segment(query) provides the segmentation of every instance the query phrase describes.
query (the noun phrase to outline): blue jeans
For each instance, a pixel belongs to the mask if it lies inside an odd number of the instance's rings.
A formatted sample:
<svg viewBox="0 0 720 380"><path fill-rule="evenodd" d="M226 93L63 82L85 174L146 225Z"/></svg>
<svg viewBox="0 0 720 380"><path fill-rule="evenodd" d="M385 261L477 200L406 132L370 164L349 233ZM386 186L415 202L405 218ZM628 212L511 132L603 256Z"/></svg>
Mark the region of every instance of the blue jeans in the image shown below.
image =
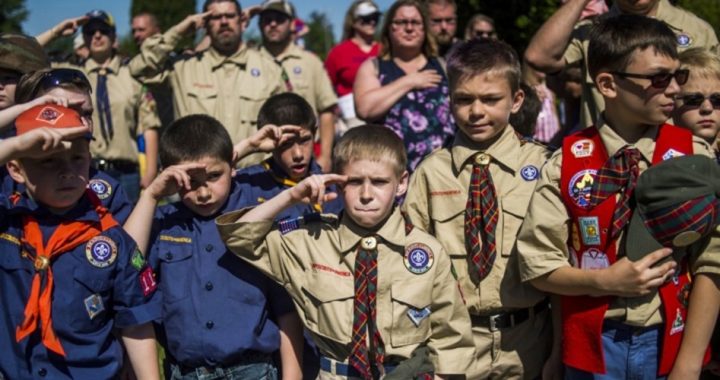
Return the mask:
<svg viewBox="0 0 720 380"><path fill-rule="evenodd" d="M220 367L209 370L199 369L194 372L188 372L183 376L179 366L175 365L171 365L172 370L171 379L176 380L277 380L277 368L269 362L257 362L232 366L224 368Z"/></svg>
<svg viewBox="0 0 720 380"><path fill-rule="evenodd" d="M659 347L662 325L643 328L635 327L611 320L605 320L603 328L602 339L606 368L606 374L594 374L570 367L565 366L565 380L587 380L591 379L606 380L624 379L635 380L665 379L657 376L659 352Z"/></svg>

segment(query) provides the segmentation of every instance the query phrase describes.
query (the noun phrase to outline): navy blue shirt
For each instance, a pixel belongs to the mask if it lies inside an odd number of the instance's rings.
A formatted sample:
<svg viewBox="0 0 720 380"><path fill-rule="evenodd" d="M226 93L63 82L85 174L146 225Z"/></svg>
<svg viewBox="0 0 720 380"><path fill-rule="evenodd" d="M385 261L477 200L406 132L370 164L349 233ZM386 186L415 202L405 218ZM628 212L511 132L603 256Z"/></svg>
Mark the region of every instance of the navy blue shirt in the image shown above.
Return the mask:
<svg viewBox="0 0 720 380"><path fill-rule="evenodd" d="M54 257L51 263L54 280L51 312L53 327L66 354L64 358L48 350L40 340L40 326L29 336L16 343L15 331L24 319L24 311L35 272L33 261L23 256L21 247L22 229L21 215L31 213L37 219L45 243L61 222L69 220L99 222L99 217L86 197L81 198L76 207L61 216L55 215L26 197L22 197L15 205L11 205L4 193L0 193L0 297L2 304L0 311L0 371L9 379L32 379L44 377L51 379L106 379L116 377L121 367L123 354L121 346L113 332L113 328L122 328L150 322L160 317L156 309L149 303L140 281L142 267L130 265L132 256L138 252L135 242L120 226L113 227L70 251Z"/></svg>
<svg viewBox="0 0 720 380"><path fill-rule="evenodd" d="M239 183L242 190L241 195L240 208L254 206L264 202L272 198L291 186L286 185L282 180L288 177L278 165L271 158L260 164L256 165L240 170L236 173L235 180ZM338 196L335 200L322 204L322 210L317 210L311 205L299 203L285 209L276 216L276 221L280 221L288 219L294 219L302 215L319 212L339 215L340 211L344 208L344 205L337 187L331 184L326 190L326 192L336 192ZM309 175L318 174L322 174L321 168L312 160L310 164Z"/></svg>
<svg viewBox="0 0 720 380"><path fill-rule="evenodd" d="M162 320L167 341L166 348L179 364L191 367L235 364L249 350L271 354L280 348L279 328L272 319L294 311L294 305L284 289L257 270L227 250L215 225L214 217L200 217L180 203L159 207L155 217L151 239L152 244L149 254L150 265L157 270L159 285L155 296L162 302ZM237 209L240 192L239 186L234 182L227 203L219 213Z"/></svg>

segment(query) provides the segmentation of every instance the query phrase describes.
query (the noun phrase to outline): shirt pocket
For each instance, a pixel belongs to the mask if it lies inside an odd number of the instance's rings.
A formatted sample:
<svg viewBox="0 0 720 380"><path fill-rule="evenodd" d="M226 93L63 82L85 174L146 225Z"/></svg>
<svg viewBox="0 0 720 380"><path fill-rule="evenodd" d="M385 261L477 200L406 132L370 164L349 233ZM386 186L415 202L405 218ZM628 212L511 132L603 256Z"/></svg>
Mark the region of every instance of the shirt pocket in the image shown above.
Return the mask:
<svg viewBox="0 0 720 380"><path fill-rule="evenodd" d="M187 92L186 100L190 103L194 103L196 106L190 106L190 110L203 110L209 114L215 114L215 103L218 97L218 90L215 86L207 87L191 87Z"/></svg>
<svg viewBox="0 0 720 380"><path fill-rule="evenodd" d="M158 257L160 261L160 282L159 286L165 303L172 303L183 299L189 296L190 290L190 285L193 279L192 272L192 262L193 246L190 244L178 244L164 243L159 246Z"/></svg>
<svg viewBox="0 0 720 380"><path fill-rule="evenodd" d="M70 324L74 331L83 332L88 332L97 331L107 324L109 320L113 317L113 310L112 291L113 281L112 277L113 270L110 268L96 268L88 269L87 266L79 266L73 271L74 285L75 291L70 295L68 295L72 303L78 303L59 314L67 314L70 318ZM62 325L62 322L58 321L58 325ZM55 282L59 281L56 277Z"/></svg>
<svg viewBox="0 0 720 380"><path fill-rule="evenodd" d="M433 235L442 243L449 255L454 256L466 256L465 237L465 216L467 199L459 195L455 196L439 197L431 198L430 202L432 227L434 231Z"/></svg>
<svg viewBox="0 0 720 380"><path fill-rule="evenodd" d="M344 278L318 273L314 273L309 276L303 289L307 296L310 307L305 310L307 319L315 324L313 331L320 335L341 343L346 343L350 341L353 322L354 285L352 277Z"/></svg>
<svg viewBox="0 0 720 380"><path fill-rule="evenodd" d="M432 292L432 284L428 281L423 281L420 279L407 280L397 281L392 284L391 291L393 320L392 318L391 341L393 347L398 347L413 344L418 344L426 341L429 337L431 329L430 321Z"/></svg>
<svg viewBox="0 0 720 380"><path fill-rule="evenodd" d="M251 82L243 85L238 88L238 94L240 107L238 111L241 124L248 124L253 126L257 124L257 118L261 107L270 96L270 91L263 91L265 86L253 86Z"/></svg>
<svg viewBox="0 0 720 380"><path fill-rule="evenodd" d="M503 221L502 226L497 229L501 229L501 233L496 234L498 237L499 250L504 257L510 256L518 233L527 212L529 204L529 195L510 195L502 198L501 202L501 206L503 214Z"/></svg>

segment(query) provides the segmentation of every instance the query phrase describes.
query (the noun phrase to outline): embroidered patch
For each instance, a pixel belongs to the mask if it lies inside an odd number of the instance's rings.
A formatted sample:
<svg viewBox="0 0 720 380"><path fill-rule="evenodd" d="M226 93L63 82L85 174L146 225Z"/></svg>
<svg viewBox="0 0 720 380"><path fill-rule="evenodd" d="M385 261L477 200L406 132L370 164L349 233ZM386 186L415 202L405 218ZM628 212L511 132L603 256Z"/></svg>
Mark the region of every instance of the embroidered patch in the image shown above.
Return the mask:
<svg viewBox="0 0 720 380"><path fill-rule="evenodd" d="M6 233L0 233L0 238L16 245L21 245L21 244L20 240L16 237L10 234Z"/></svg>
<svg viewBox="0 0 720 380"><path fill-rule="evenodd" d="M685 154L676 150L671 148L672 149L668 149L662 156L662 160L667 160L673 158L684 156Z"/></svg>
<svg viewBox="0 0 720 380"><path fill-rule="evenodd" d="M297 218L293 219L289 219L281 221L278 224L278 228L283 235L295 230L297 230L300 226L300 220Z"/></svg>
<svg viewBox="0 0 720 380"><path fill-rule="evenodd" d="M60 112L55 108L47 106L41 110L36 118L36 120L48 123L54 125L64 114Z"/></svg>
<svg viewBox="0 0 720 380"><path fill-rule="evenodd" d="M681 34L677 35L677 43L682 47L686 47L690 45L692 41L689 35L682 33L684 34Z"/></svg>
<svg viewBox="0 0 720 380"><path fill-rule="evenodd" d="M111 196L113 191L111 185L107 181L100 179L93 179L89 181L88 187L94 192L95 192L99 199L104 200Z"/></svg>
<svg viewBox="0 0 720 380"><path fill-rule="evenodd" d="M606 254L599 250L594 248L590 248L582 254L581 264L580 268L585 270L602 269L609 267L609 261Z"/></svg>
<svg viewBox="0 0 720 380"><path fill-rule="evenodd" d="M537 179L539 174L538 168L532 165L528 165L521 168L520 173L522 178L526 181L533 181Z"/></svg>
<svg viewBox="0 0 720 380"><path fill-rule="evenodd" d="M415 243L405 247L404 264L409 271L415 274L422 274L427 272L432 266L434 262L434 255L428 246L420 243Z"/></svg>
<svg viewBox="0 0 720 380"><path fill-rule="evenodd" d="M586 169L578 172L572 176L568 186L568 192L574 203L580 207L587 208L590 203L590 196L595 177L597 173L597 170L591 169Z"/></svg>
<svg viewBox="0 0 720 380"><path fill-rule="evenodd" d="M683 286L678 292L677 296L678 300L683 307L687 308L689 303L689 297L691 289L691 283L687 283L683 285Z"/></svg>
<svg viewBox="0 0 720 380"><path fill-rule="evenodd" d="M88 315L91 320L95 318L99 314L104 311L104 305L101 297L97 294L93 294L88 297L84 299L84 304Z"/></svg>
<svg viewBox="0 0 720 380"><path fill-rule="evenodd" d="M416 327L419 327L421 322L431 314L429 307L424 307L426 308L420 309L410 308L407 313L408 316L413 323L414 323Z"/></svg>
<svg viewBox="0 0 720 380"><path fill-rule="evenodd" d="M582 241L584 245L591 246L600 245L601 241L599 227L599 220L596 216L594 217L580 217L578 218L580 234Z"/></svg>
<svg viewBox="0 0 720 380"><path fill-rule="evenodd" d="M298 74L298 75L302 73L302 70L300 66L295 66L293 69L294 74Z"/></svg>
<svg viewBox="0 0 720 380"><path fill-rule="evenodd" d="M93 238L87 242L85 251L87 260L94 266L100 268L104 268L113 264L117 257L117 246L113 240L105 236L100 235Z"/></svg>
<svg viewBox="0 0 720 380"><path fill-rule="evenodd" d="M181 243L190 244L192 243L192 239L188 237L178 237L167 235L161 235L157 238L161 241L166 241L176 243Z"/></svg>
<svg viewBox="0 0 720 380"><path fill-rule="evenodd" d="M252 68L250 72L253 77L259 77L261 73L259 69L255 68Z"/></svg>
<svg viewBox="0 0 720 380"><path fill-rule="evenodd" d="M684 321L681 312L679 308L676 308L676 315L673 322L669 335L673 335L681 332L684 331Z"/></svg>
<svg viewBox="0 0 720 380"><path fill-rule="evenodd" d="M146 266L146 268L139 274L140 285L144 295L146 297L154 292L157 288L157 284L155 279L154 274L150 266Z"/></svg>
<svg viewBox="0 0 720 380"><path fill-rule="evenodd" d="M136 270L141 271L145 264L145 259L143 255L137 247L131 258L131 264Z"/></svg>
<svg viewBox="0 0 720 380"><path fill-rule="evenodd" d="M572 145L571 150L572 154L577 158L582 158L591 156L594 149L594 141L587 139L579 140Z"/></svg>

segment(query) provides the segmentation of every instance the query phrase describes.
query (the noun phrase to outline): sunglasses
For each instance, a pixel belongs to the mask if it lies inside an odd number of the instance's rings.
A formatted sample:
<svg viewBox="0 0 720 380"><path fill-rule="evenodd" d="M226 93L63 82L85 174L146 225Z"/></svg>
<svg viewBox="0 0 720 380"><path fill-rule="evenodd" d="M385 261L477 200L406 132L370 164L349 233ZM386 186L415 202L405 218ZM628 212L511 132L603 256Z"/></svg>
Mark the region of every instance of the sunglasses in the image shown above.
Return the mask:
<svg viewBox="0 0 720 380"><path fill-rule="evenodd" d="M380 16L379 14L370 14L372 15L360 16L357 19L360 23L364 25L377 24L379 20Z"/></svg>
<svg viewBox="0 0 720 380"><path fill-rule="evenodd" d="M282 13L278 12L271 11L267 11L262 13L260 19L261 23L266 25L274 22L277 24L282 24L290 20L290 17Z"/></svg>
<svg viewBox="0 0 720 380"><path fill-rule="evenodd" d="M111 27L104 25L96 25L98 26L85 27L82 31L83 35L89 38L90 37L94 36L96 32L99 32L104 35L109 36L113 35L114 31L115 30Z"/></svg>
<svg viewBox="0 0 720 380"><path fill-rule="evenodd" d="M678 99L682 100L683 106L692 107L700 107L704 102L707 98L714 109L720 109L720 93L714 93L708 96L707 97L700 93L685 94L687 95L678 96Z"/></svg>
<svg viewBox="0 0 720 380"><path fill-rule="evenodd" d="M689 70L685 69L681 69L671 73L645 74L638 74L619 72L610 72L611 74L626 78L631 78L650 79L652 88L665 89L670 83L673 77L679 85L684 85L687 81L689 77Z"/></svg>
<svg viewBox="0 0 720 380"><path fill-rule="evenodd" d="M89 94L92 90L91 86L86 76L80 71L74 69L62 68L56 68L58 69L53 69L43 74L31 91L32 98L35 98L40 90L44 91L67 84L72 84Z"/></svg>

